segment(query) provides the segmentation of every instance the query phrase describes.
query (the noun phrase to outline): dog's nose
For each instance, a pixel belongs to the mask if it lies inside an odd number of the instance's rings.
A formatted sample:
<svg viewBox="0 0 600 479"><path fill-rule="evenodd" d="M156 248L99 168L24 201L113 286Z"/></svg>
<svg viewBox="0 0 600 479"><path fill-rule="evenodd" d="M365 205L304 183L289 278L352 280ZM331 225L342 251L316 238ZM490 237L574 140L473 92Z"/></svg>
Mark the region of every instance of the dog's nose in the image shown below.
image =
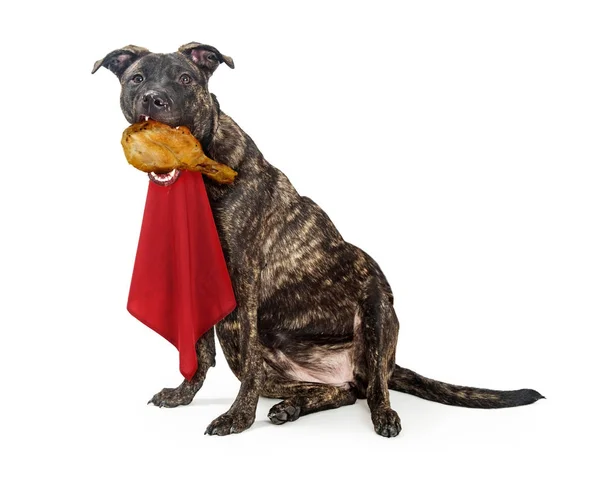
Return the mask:
<svg viewBox="0 0 600 479"><path fill-rule="evenodd" d="M154 91L148 91L143 95L142 100L144 106L147 107L159 109L164 109L168 107L168 101L165 94L160 92Z"/></svg>

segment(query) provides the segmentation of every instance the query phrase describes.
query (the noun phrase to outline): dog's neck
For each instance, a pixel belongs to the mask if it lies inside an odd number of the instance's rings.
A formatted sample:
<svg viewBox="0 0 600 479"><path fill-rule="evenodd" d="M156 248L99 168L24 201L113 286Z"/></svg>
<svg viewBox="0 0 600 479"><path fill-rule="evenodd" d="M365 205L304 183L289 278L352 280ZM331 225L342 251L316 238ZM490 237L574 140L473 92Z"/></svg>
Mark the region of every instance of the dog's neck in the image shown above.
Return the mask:
<svg viewBox="0 0 600 479"><path fill-rule="evenodd" d="M227 165L237 170L246 159L246 148L252 141L246 133L236 124L234 120L219 110L215 115L213 121L213 127L210 137L203 142L203 146L208 156L214 160Z"/></svg>
<svg viewBox="0 0 600 479"><path fill-rule="evenodd" d="M238 176L232 185L221 185L211 181L206 182L207 190L210 200L215 201L221 199L234 189L241 182L252 181L265 172L270 166L265 160L253 141L237 124L233 119L218 109L213 118L212 133L200 141L208 157L220 163L226 164L238 172Z"/></svg>

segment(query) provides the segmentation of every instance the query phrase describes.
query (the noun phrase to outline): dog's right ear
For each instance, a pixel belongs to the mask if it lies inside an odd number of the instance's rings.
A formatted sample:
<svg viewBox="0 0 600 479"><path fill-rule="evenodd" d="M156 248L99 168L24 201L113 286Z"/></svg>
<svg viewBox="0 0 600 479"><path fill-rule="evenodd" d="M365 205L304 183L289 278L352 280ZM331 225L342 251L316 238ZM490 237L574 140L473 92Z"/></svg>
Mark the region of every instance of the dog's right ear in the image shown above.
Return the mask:
<svg viewBox="0 0 600 479"><path fill-rule="evenodd" d="M125 70L138 59L150 53L150 51L144 48L133 45L129 45L121 49L116 50L108 54L102 59L95 62L92 72L93 75L101 66L103 66L111 71L120 79Z"/></svg>

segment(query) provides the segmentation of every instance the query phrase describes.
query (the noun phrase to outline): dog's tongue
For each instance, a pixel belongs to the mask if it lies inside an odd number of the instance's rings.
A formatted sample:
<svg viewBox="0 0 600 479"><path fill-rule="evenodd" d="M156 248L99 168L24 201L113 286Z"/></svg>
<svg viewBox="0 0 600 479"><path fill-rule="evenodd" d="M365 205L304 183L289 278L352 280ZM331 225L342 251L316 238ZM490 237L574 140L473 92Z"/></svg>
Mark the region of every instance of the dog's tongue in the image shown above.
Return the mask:
<svg viewBox="0 0 600 479"><path fill-rule="evenodd" d="M182 171L176 182L164 186L150 181L127 306L128 311L136 318L172 343L179 351L181 374L190 381L197 370L197 363L195 345L199 338L234 309L236 305L230 280L205 189L201 173Z"/></svg>

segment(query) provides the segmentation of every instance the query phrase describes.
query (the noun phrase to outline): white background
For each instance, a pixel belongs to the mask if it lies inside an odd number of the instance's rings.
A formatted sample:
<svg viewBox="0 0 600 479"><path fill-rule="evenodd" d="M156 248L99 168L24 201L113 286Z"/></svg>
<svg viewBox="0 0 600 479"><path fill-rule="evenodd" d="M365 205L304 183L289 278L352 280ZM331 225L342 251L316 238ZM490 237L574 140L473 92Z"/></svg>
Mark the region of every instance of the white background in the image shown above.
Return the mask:
<svg viewBox="0 0 600 479"><path fill-rule="evenodd" d="M598 132L600 124L600 16L597 1L313 2L214 2L17 2L2 7L2 184L0 386L1 468L3 477L126 478L183 477L453 477L597 477L598 385L598 322L600 318L600 177ZM536 388L549 398L532 406L509 410L485 411L446 407L394 392L390 396L405 428L397 439L384 439L373 432L366 403L316 414L283 426L270 425L265 416L275 400L260 400L255 426L241 434L223 438L203 436L206 424L229 407L239 387L221 355L192 406L168 411L145 405L157 390L180 383L176 349L127 314L125 307L147 186L146 176L127 165L118 140L127 124L119 110L119 83L107 69L90 76L93 63L112 50L131 43L168 53L191 40L212 44L236 61L235 71L221 66L210 83L223 108L251 135L268 160L287 174L300 193L320 203L346 239L369 252L381 265L395 293L401 325L397 362L425 375L450 382L493 388Z"/></svg>

